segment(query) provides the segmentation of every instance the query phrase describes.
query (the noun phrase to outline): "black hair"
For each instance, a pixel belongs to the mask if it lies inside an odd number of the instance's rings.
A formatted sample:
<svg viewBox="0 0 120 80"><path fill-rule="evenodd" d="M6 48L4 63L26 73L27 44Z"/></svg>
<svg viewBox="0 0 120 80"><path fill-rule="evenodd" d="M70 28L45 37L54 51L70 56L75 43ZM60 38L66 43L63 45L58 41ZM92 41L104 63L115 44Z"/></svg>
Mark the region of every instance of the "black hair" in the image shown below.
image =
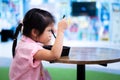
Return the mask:
<svg viewBox="0 0 120 80"><path fill-rule="evenodd" d="M20 23L16 29L14 36L14 39L12 49L12 55L14 58L15 54L15 50L17 43L17 37L18 35L21 30L21 29L23 25L23 35L24 35L28 37L32 36L31 35L32 28L33 29L39 30L38 31L40 36L44 31L45 29L49 24L55 23L54 16L53 18L52 14L47 11L41 9L35 8L31 9L25 14L24 20L23 18L23 23Z"/></svg>

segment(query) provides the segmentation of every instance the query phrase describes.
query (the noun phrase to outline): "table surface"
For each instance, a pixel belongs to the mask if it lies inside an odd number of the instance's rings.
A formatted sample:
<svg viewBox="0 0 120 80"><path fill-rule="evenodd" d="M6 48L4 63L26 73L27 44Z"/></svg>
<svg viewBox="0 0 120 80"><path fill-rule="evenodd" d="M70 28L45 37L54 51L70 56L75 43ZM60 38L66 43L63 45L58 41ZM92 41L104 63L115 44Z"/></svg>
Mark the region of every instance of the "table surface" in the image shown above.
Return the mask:
<svg viewBox="0 0 120 80"><path fill-rule="evenodd" d="M118 49L107 48L93 47L74 47L73 49L73 46L70 50L69 56L64 56L54 62L65 63L76 64L80 65L89 64L105 64L109 63L118 62L120 61L120 50Z"/></svg>

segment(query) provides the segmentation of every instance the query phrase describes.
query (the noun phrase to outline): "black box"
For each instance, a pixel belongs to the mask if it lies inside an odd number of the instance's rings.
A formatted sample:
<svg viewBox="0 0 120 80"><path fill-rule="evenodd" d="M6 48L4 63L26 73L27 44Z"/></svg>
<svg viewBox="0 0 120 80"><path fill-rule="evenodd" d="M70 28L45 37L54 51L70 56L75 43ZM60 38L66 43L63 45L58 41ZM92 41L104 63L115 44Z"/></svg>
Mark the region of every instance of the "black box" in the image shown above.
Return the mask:
<svg viewBox="0 0 120 80"><path fill-rule="evenodd" d="M66 46L63 46L63 48L61 56L68 56L69 55L70 47ZM52 46L53 45L46 45L42 47L49 50L51 50Z"/></svg>

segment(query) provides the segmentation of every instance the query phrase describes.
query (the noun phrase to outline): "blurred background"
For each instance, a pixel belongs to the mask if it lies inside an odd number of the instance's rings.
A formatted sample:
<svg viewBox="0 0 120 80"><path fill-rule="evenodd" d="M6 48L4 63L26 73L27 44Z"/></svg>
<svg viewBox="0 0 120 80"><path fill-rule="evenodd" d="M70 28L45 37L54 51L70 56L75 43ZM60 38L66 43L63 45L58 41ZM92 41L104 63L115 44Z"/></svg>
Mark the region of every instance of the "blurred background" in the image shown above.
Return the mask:
<svg viewBox="0 0 120 80"><path fill-rule="evenodd" d="M46 10L52 13L55 18L56 22L57 23L60 19L61 21L62 16L65 15L68 21L69 27L65 32L65 34L64 45L73 46L92 46L109 47L116 48L120 49L120 32L119 34L120 28L120 0L0 0L0 67L9 67L12 57L12 53L11 49L13 37L13 34L18 24L23 18L25 14L29 9L34 8L38 8ZM120 68L119 70L120 64L120 63L114 63L116 64L112 64L108 65L108 68L113 69L113 72L116 72L120 74ZM75 68L75 65L69 65L65 67ZM47 67L48 66L57 66L55 65L50 65L45 63ZM99 67L99 70L104 69L101 67L97 66L97 68ZM60 66L64 67L66 66L62 65ZM55 27L56 28L57 28L56 24ZM95 65L94 68L96 67Z"/></svg>
<svg viewBox="0 0 120 80"><path fill-rule="evenodd" d="M53 14L56 20L56 22L60 20L64 14L68 20L70 28L65 32L65 40L80 41L93 41L97 42L102 41L111 42L117 44L119 44L120 42L120 37L119 33L120 27L119 29L120 21L119 19L120 15L120 0L79 0L0 0L0 25L1 41L7 41L10 37L12 40L12 36L18 23L18 22L22 20L25 13L30 9L35 7L47 10ZM8 33L10 34L7 34Z"/></svg>

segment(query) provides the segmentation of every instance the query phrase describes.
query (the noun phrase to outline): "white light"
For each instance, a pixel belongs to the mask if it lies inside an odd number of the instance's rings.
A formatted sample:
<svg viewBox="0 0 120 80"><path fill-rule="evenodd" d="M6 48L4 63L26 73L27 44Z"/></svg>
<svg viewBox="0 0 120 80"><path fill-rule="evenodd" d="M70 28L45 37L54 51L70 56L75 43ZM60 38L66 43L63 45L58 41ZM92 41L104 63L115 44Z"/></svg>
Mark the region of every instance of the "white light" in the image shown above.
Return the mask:
<svg viewBox="0 0 120 80"><path fill-rule="evenodd" d="M54 3L56 1L54 0L49 0L50 3Z"/></svg>
<svg viewBox="0 0 120 80"><path fill-rule="evenodd" d="M30 3L30 5L40 5L42 2L42 0L31 0Z"/></svg>
<svg viewBox="0 0 120 80"><path fill-rule="evenodd" d="M96 6L99 10L101 8L101 4L102 3L98 2L97 1Z"/></svg>

